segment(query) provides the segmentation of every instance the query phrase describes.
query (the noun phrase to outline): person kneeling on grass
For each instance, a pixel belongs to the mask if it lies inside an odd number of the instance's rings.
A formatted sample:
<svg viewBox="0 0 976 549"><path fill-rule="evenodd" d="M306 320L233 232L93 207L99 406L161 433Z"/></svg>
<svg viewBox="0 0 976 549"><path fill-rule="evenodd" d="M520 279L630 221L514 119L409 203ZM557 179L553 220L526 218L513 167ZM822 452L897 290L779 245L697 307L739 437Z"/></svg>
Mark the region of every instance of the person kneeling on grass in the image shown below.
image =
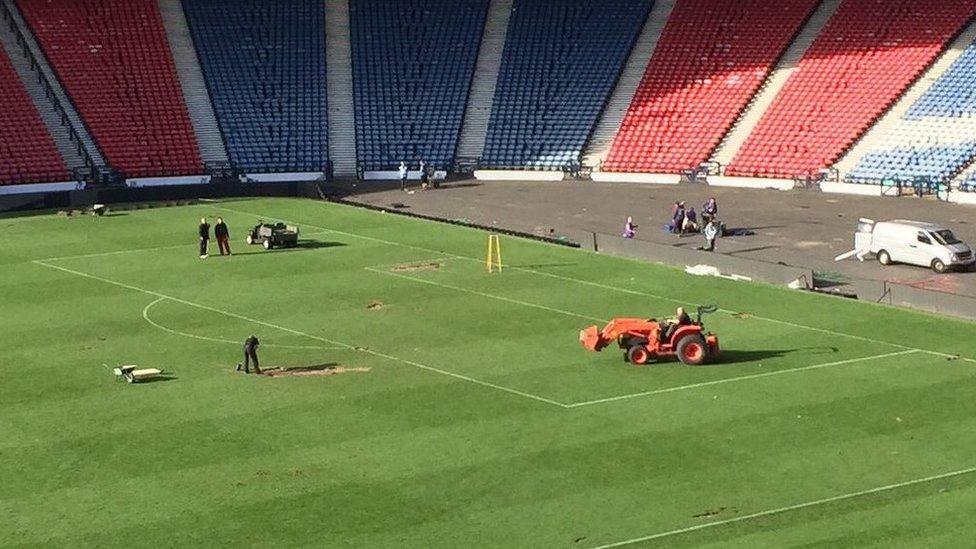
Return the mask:
<svg viewBox="0 0 976 549"><path fill-rule="evenodd" d="M260 343L255 335L252 335L246 339L243 346L244 362L237 365L237 371L241 371L242 367L244 372L250 374L249 367L252 360L254 365L254 370L256 374L261 374L257 353L257 349Z"/></svg>

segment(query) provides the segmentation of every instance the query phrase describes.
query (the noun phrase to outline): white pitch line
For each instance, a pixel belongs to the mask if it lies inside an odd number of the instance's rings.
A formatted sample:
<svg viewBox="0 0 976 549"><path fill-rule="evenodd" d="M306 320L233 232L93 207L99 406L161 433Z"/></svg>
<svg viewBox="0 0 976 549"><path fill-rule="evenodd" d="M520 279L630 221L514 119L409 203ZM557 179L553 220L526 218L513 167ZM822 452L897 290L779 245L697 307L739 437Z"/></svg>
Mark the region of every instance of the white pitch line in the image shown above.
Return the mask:
<svg viewBox="0 0 976 549"><path fill-rule="evenodd" d="M548 404L563 408L567 405L546 398L473 378L439 369L416 362L364 348L360 348L337 341L317 336L289 328L208 306L132 285L56 265L49 264L35 259L33 263L52 269L109 284L161 298L167 299L190 306L286 332L305 337L342 348L359 352L382 358L469 382Z"/></svg>
<svg viewBox="0 0 976 549"><path fill-rule="evenodd" d="M813 365L748 375L673 387L594 400L590 401L568 404L566 408L575 408L655 395L682 391L704 387L794 373L875 360L910 354L920 352L913 350L904 350L890 353Z"/></svg>
<svg viewBox="0 0 976 549"><path fill-rule="evenodd" d="M142 315L145 321L154 327L168 333L178 336L211 342L241 345L241 341L236 341L223 338L217 338L204 336L178 331L159 324L151 319L148 314L151 309L160 302L168 300L170 298L161 297L147 305L143 310ZM335 350L344 349L344 347L332 346L310 346L264 343L261 347L274 348L297 349L330 350Z"/></svg>
<svg viewBox="0 0 976 549"><path fill-rule="evenodd" d="M367 271L383 275L407 280L429 285L453 290L518 305L542 310L580 319L606 323L606 320L601 319L568 311L497 295L478 291L406 275L399 273L390 272L377 269L370 267L365 267Z"/></svg>
<svg viewBox="0 0 976 549"><path fill-rule="evenodd" d="M946 358L951 358L956 356L942 352L908 346L837 331L750 314L749 318L835 336L929 354ZM619 287L522 267L506 265L506 269L524 272L565 281L627 294L652 298L684 305L684 301L647 292ZM305 224L304 225L314 229L383 244L432 253L447 255L451 258L482 263L482 259L458 255L442 251L334 229ZM226 211L263 218L291 224L303 224L296 222L221 206L214 208ZM976 364L976 358L958 357L959 360ZM731 315L738 314L737 312L719 308L720 313Z"/></svg>
<svg viewBox="0 0 976 549"><path fill-rule="evenodd" d="M196 243L191 242L188 244L182 244L167 246L148 248L141 248L121 250L106 252L68 256L54 257L32 260L36 262L46 262L88 258L103 257L122 254L148 252L188 247L195 247Z"/></svg>
<svg viewBox="0 0 976 549"><path fill-rule="evenodd" d="M610 549L684 534L736 523L785 513L794 511L886 492L898 489L976 473L976 466L963 469L920 478L826 498L768 510L719 521L702 524L655 534L592 547L589 549Z"/></svg>

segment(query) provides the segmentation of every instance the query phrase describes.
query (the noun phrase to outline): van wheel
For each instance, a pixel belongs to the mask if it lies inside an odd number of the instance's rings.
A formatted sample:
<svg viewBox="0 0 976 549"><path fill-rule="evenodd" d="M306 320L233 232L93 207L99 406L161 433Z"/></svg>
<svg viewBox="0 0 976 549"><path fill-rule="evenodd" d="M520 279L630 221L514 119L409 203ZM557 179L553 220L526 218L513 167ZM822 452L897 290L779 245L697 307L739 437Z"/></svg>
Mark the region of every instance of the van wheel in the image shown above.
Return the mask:
<svg viewBox="0 0 976 549"><path fill-rule="evenodd" d="M941 274L947 272L947 267L944 262L939 259L934 259L931 264L932 270L936 272Z"/></svg>
<svg viewBox="0 0 976 549"><path fill-rule="evenodd" d="M886 266L892 263L889 253L885 250L880 250L877 255L878 260L881 264Z"/></svg>

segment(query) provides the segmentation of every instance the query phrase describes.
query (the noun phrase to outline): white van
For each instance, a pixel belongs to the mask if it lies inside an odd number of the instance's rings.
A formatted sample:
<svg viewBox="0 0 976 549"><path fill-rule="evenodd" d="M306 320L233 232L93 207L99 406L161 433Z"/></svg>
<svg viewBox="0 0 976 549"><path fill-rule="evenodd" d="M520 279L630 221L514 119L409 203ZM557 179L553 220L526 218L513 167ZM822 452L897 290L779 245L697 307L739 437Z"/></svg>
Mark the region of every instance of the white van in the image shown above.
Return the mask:
<svg viewBox="0 0 976 549"><path fill-rule="evenodd" d="M966 267L974 264L976 259L971 248L957 239L951 230L936 224L905 220L878 222L862 219L858 226L858 233L855 237L856 247L876 255L881 264L901 263L928 267L939 273L943 273L951 268Z"/></svg>

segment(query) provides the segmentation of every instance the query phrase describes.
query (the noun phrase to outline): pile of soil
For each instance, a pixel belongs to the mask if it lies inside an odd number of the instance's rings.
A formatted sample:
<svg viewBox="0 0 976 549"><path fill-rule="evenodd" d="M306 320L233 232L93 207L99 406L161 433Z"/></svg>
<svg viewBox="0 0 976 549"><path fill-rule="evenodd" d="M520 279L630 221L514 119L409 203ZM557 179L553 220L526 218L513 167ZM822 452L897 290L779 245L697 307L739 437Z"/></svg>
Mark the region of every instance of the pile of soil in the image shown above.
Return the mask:
<svg viewBox="0 0 976 549"><path fill-rule="evenodd" d="M399 264L392 268L393 272L405 272L426 271L439 270L442 266L442 264L438 262L427 262L425 263L417 263Z"/></svg>
<svg viewBox="0 0 976 549"><path fill-rule="evenodd" d="M385 307L385 304L377 300L374 300L370 302L370 303L366 308L371 311L375 311L380 310Z"/></svg>
<svg viewBox="0 0 976 549"><path fill-rule="evenodd" d="M311 367L276 368L263 370L261 375L272 378L285 377L295 377L330 376L348 373L363 373L370 372L372 368L348 368L340 366L326 366L324 367L317 366Z"/></svg>

